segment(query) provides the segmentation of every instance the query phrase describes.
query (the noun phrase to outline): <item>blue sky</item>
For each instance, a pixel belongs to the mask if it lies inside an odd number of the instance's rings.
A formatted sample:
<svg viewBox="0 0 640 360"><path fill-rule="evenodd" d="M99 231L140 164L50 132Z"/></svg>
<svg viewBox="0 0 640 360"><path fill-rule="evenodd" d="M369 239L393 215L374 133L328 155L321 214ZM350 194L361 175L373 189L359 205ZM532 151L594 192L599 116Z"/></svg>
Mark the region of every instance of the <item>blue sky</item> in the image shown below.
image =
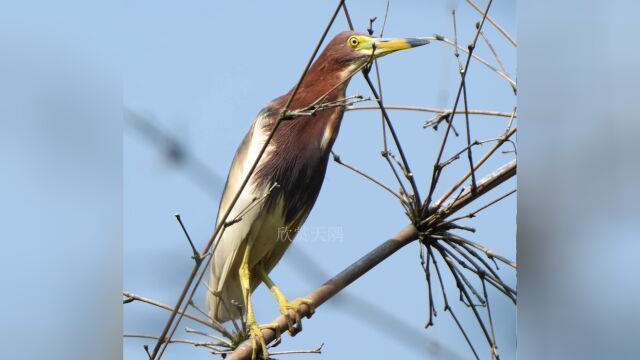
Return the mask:
<svg viewBox="0 0 640 360"><path fill-rule="evenodd" d="M224 179L236 147L263 104L287 91L297 80L335 6L334 2L305 2L304 9L295 1L213 3L209 1L162 2L142 1L126 4L125 19L124 104L133 110L152 115L160 126L188 144L188 149L216 174ZM173 303L191 267L190 250L172 214L180 212L189 231L200 249L213 229L219 194L194 183L185 172L173 166L130 127L125 126L123 163L124 219L124 289L167 303ZM421 347L434 341L468 359L472 356L450 317L440 309L435 327L423 330L427 316L426 285L419 261L417 243L406 247L349 287L348 291L390 311L402 326L384 328L362 320L362 308L347 295L323 305L296 338L285 337L279 349L314 348L325 342L322 358L340 359L356 344L383 344L379 347L361 346L361 356L371 358L424 358ZM305 271L300 253L312 255L325 273L332 276L399 230L408 221L396 200L367 181L335 163L330 163L320 197L305 226L307 233L338 227L343 237L336 241L300 239L271 274L288 297L304 296L327 278L320 275L315 281ZM440 107L452 106L459 79L451 47L439 43L390 55L379 61L386 104ZM379 154L382 148L379 113L371 111L347 112L334 150L345 160L396 188L391 172ZM391 2L385 33L389 36L431 36L434 32L453 38L450 12L456 1L416 2ZM391 111L391 115L421 189L425 193L442 134L421 127L431 114ZM511 259L515 259L515 196L488 210L472 221L478 232L467 236ZM472 63L468 76L469 107L510 112L516 99L507 83L478 63ZM493 294L494 319L502 357L515 358L515 307L498 294ZM145 305L134 304L125 306L124 332L158 334L168 314ZM374 29L380 29L386 1L352 1L348 4L356 29L364 31L371 17L378 16ZM506 126L507 118L471 117L472 138L482 140L496 137ZM458 4L458 36L463 46L471 41L479 15L464 2ZM516 71L516 50L487 25L485 30L513 77ZM267 290L261 288L254 294L257 319L265 323L277 315L277 307ZM497 1L491 15L515 37L515 4ZM489 353L474 320L461 304L455 304L483 359ZM169 347L166 359L178 359L188 354L192 359L211 358L205 350L178 345ZM124 340L125 359L144 358L141 340ZM498 154L479 171L480 177L510 160L513 154ZM441 184L452 183L466 170L463 160L443 174ZM360 76L355 76L346 94L370 96L367 87ZM478 206L516 187L513 179L479 201ZM451 155L463 146L463 136L453 140L445 155ZM330 34L348 29L344 17L340 14ZM496 64L486 46L480 44L476 53ZM424 339L421 345L407 345L406 338ZM515 273L504 271L505 277L515 286ZM449 282L450 296L456 298L455 284ZM457 129L464 130L462 117L457 117ZM475 152L478 156L490 148L487 144ZM404 334L400 340L392 332ZM202 293L196 300L203 303Z"/></svg>

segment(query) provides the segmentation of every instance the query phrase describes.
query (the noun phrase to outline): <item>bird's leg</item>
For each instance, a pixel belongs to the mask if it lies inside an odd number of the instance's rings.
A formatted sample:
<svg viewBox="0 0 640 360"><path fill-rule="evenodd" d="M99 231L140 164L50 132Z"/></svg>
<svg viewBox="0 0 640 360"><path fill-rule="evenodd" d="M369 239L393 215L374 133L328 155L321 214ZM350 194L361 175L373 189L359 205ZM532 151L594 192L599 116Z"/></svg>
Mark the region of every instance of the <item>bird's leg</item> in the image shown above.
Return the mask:
<svg viewBox="0 0 640 360"><path fill-rule="evenodd" d="M276 343L280 337L280 330L278 324L274 323L259 325L256 321L252 306L251 298L250 279L251 281L250 265L249 261L252 242L250 239L247 244L239 271L242 293L246 309L246 325L248 333L252 340L252 360L256 359L258 344L260 345L263 359L268 359L269 357L266 344L262 333L262 329L272 329L276 335Z"/></svg>
<svg viewBox="0 0 640 360"><path fill-rule="evenodd" d="M310 309L310 313L309 318L315 310L311 300L306 298L299 298L289 302L280 290L270 278L262 266L258 265L258 273L262 281L267 285L271 292L278 302L280 311L287 319L289 328L288 330L291 335L295 335L296 331L302 331L300 316L297 310L297 307L302 304L306 304ZM293 310L295 314L295 321L299 328L295 329L289 315L289 310Z"/></svg>

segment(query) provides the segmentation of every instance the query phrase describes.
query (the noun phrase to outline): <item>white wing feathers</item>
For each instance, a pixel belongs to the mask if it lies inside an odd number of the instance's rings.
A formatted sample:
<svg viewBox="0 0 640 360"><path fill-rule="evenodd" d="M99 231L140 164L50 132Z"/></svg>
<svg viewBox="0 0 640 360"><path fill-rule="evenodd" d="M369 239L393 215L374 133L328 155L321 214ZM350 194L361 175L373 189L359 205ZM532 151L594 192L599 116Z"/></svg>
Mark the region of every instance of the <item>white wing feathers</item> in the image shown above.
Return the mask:
<svg viewBox="0 0 640 360"><path fill-rule="evenodd" d="M218 238L217 245L213 254L208 285L210 290L214 291L218 294L213 294L209 291L207 295L207 302L210 316L221 322L240 317L240 313L231 301L243 303L239 279L237 271L243 255L246 241L251 236L258 236L264 220L261 215L263 203L255 203L256 199L263 197L269 189L256 189L251 181L249 181L227 218L228 221L235 219L242 213L242 220L226 228ZM258 117L240 145L233 160L219 208L217 223L219 223L248 173L267 137L262 128L262 118ZM268 148L261 161L268 156Z"/></svg>

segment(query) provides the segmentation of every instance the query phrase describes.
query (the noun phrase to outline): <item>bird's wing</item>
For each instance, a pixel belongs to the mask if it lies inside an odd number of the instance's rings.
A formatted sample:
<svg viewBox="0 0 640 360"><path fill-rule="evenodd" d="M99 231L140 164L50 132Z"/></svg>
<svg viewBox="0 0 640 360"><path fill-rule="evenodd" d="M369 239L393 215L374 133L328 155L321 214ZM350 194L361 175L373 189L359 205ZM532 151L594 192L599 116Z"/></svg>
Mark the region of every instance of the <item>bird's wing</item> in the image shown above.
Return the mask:
<svg viewBox="0 0 640 360"><path fill-rule="evenodd" d="M239 286L228 286L230 282L234 283L238 281L236 273L230 274L230 270L238 267L241 260L246 238L260 229L262 220L260 214L263 204L255 201L266 194L268 188L258 187L254 185L253 181L249 181L245 187L226 220L231 221L241 216L241 220L226 228L219 237L213 254L208 285L210 291L215 291L217 295L208 293L207 298L210 314L219 321L224 321L240 316L232 309L228 309L234 314L229 314L225 308L234 306L222 303L219 301L242 300ZM262 125L265 116L259 114L237 150L230 169L218 212L217 225L221 222L222 218L229 208L233 199L239 190L267 137ZM264 153L263 158L269 155Z"/></svg>

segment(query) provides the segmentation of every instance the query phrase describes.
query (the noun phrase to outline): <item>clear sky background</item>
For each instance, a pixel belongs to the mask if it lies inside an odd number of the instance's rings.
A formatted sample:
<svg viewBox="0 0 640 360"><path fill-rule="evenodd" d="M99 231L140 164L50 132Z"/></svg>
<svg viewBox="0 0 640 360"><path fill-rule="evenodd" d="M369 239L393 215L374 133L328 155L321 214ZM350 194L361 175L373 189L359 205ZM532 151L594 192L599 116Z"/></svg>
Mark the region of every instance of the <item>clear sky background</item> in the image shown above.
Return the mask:
<svg viewBox="0 0 640 360"><path fill-rule="evenodd" d="M173 305L192 265L190 250L172 214L179 212L198 248L204 246L213 229L220 192L236 147L258 111L268 101L288 91L296 82L337 2L319 1L222 2L202 1L136 1L125 5L124 106L152 117L159 127L178 138L214 175L210 184L197 183L186 169L175 166L134 128L125 125L123 160L124 289ZM418 244L411 244L355 282L346 292L323 305L312 319L304 321L304 331L293 339L285 335L278 350L312 348L324 343L322 359L341 359L356 348L362 358L446 359L450 351L466 359L473 356L449 315L442 311L443 304L438 296L435 328L423 329L428 316L426 284L420 264ZM309 235L295 243L271 275L290 298L306 294L399 230L408 221L396 199L357 175L331 161L319 199L302 231ZM439 42L391 55L379 61L386 105L452 107L459 80L452 48ZM437 33L454 38L450 10L457 7L459 43L464 46L471 41L480 15L463 1L392 1L384 35L414 37ZM334 150L344 160L397 188L385 161L379 155L382 145L379 113L372 111L347 112ZM391 116L423 194L428 191L428 182L442 134L421 126L432 114L390 111ZM511 259L515 259L515 196L466 223L477 228L477 233L465 235ZM516 99L507 83L479 63L472 62L467 79L469 107L507 112L512 110ZM515 358L516 309L509 300L492 291L492 305L499 349L504 359ZM124 309L124 332L158 334L169 314L143 304L129 304ZM378 17L373 29L380 30L386 1L348 1L355 28L364 32L371 17ZM509 119L471 116L472 139L493 139L504 129ZM516 50L487 23L485 32L515 79ZM488 348L470 312L459 302L453 304L482 358L488 358ZM253 295L258 321L267 323L278 315L275 301L263 286ZM511 1L495 1L490 14L515 38L515 4ZM211 359L209 352L184 345L171 345L165 359ZM445 172L436 194L440 194L466 170L464 158ZM143 340L124 340L125 359L144 359ZM477 175L485 175L511 159L514 154L497 154ZM360 74L355 76L346 94L371 95ZM512 179L467 210L471 210L516 187ZM339 228L343 237L333 241L313 237L314 232ZM349 27L340 13L328 37ZM463 136L452 141L445 154L451 155L463 147ZM309 270L303 256L312 256L325 274ZM487 47L480 41L476 53L496 65ZM368 304L376 304L394 317L386 322ZM448 282L449 296L455 302L458 293L452 280ZM515 272L507 270L501 273L515 287ZM457 130L464 132L463 116L456 119ZM489 143L475 151L476 158L490 148ZM185 320L179 328L198 326ZM203 292L194 300L204 306ZM433 344L448 350L434 353ZM356 302L358 298L367 299L367 305ZM175 337L187 336L180 330Z"/></svg>

